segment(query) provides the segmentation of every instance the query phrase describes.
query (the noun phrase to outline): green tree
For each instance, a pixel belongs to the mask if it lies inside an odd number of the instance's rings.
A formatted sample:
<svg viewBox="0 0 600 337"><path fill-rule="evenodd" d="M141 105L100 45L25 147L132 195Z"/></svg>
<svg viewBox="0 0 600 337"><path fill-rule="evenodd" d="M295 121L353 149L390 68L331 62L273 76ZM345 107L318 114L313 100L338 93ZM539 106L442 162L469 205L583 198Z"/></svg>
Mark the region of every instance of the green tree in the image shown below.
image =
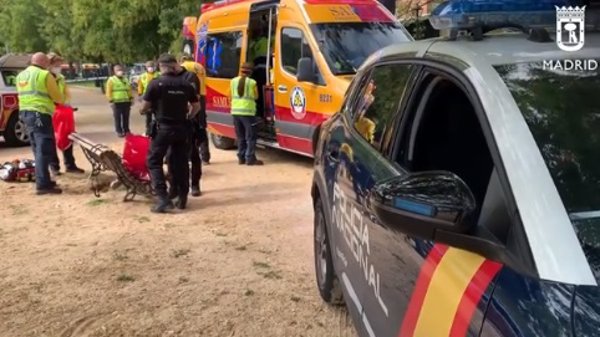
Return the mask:
<svg viewBox="0 0 600 337"><path fill-rule="evenodd" d="M41 35L41 21L38 19L45 16L45 10L38 0L3 0L0 3L0 22L3 22L0 26L0 38L10 51L23 52L34 52L46 49L46 42Z"/></svg>

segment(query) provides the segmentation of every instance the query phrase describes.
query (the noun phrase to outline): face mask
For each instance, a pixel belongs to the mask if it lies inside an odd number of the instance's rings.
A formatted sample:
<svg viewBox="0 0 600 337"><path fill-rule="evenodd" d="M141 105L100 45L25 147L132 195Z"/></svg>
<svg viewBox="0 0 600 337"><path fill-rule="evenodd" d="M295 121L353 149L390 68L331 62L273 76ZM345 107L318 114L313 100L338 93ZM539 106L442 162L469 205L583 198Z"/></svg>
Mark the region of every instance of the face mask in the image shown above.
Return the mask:
<svg viewBox="0 0 600 337"><path fill-rule="evenodd" d="M116 70L115 75L119 77L123 76L124 72L122 71L117 71Z"/></svg>
<svg viewBox="0 0 600 337"><path fill-rule="evenodd" d="M60 67L52 67L51 70L52 73L57 74L55 75L61 74L62 70L62 68Z"/></svg>
<svg viewBox="0 0 600 337"><path fill-rule="evenodd" d="M147 70L149 73L152 73L156 70L152 67L148 67Z"/></svg>

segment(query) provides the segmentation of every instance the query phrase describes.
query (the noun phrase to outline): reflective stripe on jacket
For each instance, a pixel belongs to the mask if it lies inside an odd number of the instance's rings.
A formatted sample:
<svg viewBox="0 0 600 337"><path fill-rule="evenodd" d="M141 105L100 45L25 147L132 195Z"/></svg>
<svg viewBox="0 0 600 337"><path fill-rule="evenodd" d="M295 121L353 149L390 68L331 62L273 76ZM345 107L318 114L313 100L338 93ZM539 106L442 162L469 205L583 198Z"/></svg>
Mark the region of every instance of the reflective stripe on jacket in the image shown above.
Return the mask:
<svg viewBox="0 0 600 337"><path fill-rule="evenodd" d="M55 105L48 92L47 85L46 87L47 78L50 74L48 71L35 66L30 66L17 75L17 90L19 98L19 109L22 111L33 111L52 115L55 109Z"/></svg>

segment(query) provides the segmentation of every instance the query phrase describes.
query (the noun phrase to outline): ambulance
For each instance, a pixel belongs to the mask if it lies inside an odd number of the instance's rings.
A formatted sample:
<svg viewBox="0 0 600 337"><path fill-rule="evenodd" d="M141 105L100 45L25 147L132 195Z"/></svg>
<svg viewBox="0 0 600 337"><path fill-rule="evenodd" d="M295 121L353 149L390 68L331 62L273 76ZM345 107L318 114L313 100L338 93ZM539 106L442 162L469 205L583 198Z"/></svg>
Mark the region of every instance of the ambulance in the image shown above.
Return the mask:
<svg viewBox="0 0 600 337"><path fill-rule="evenodd" d="M311 157L313 153L312 136L318 126L339 110L347 88L357 70L369 55L384 47L413 40L407 31L385 7L375 0L265 0L261 1L226 0L202 5L200 18L187 17L184 21L183 34L186 41L184 51L193 51L196 61L204 65L207 73L206 88L206 106L208 123L212 141L217 148L228 149L235 147L235 133L230 108L229 88L230 80L238 75L241 64L251 61L254 65L253 77L259 85L258 113L257 124L259 137L258 143L264 146L281 149Z"/></svg>

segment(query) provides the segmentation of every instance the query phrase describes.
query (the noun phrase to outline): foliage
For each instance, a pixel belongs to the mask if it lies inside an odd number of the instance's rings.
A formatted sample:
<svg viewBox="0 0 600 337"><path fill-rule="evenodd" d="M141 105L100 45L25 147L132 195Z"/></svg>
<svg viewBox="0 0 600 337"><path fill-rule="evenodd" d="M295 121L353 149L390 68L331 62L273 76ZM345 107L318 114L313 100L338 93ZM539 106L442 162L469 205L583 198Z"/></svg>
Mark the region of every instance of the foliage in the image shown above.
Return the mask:
<svg viewBox="0 0 600 337"><path fill-rule="evenodd" d="M134 62L155 58L162 52L181 50L181 30L184 17L198 15L202 0L116 0L112 1L94 0L0 0L0 41L0 54L7 51L15 52L56 51L71 59L81 59L97 62L109 62L113 63Z"/></svg>

